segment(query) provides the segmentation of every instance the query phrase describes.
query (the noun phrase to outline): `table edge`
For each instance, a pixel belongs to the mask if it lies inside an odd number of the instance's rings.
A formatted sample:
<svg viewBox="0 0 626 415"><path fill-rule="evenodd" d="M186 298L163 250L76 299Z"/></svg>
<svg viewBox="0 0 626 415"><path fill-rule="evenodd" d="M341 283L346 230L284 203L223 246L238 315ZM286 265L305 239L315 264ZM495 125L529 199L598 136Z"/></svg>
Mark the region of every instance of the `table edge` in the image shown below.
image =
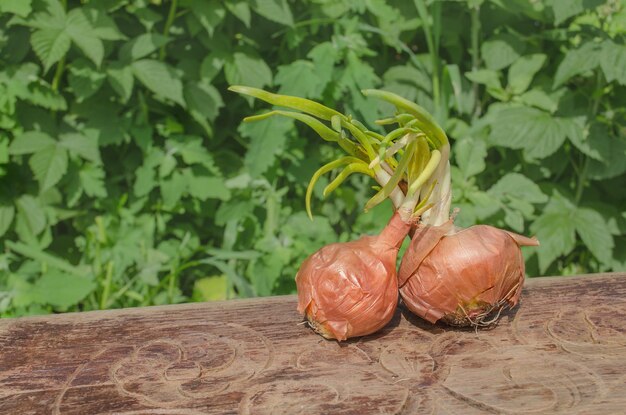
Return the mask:
<svg viewBox="0 0 626 415"><path fill-rule="evenodd" d="M78 321L84 322L106 318L124 317L143 314L151 312L201 309L224 310L233 309L242 306L253 306L257 304L264 304L281 303L286 301L295 303L297 296L294 294L286 295L225 300L209 302L195 302L153 306L100 310L29 316L10 318L0 318L0 329L16 323L20 323L44 321L50 323L60 323ZM579 281L587 279L608 278L626 278L626 272L613 272L607 273L584 274L569 276L547 276L526 278L524 287L531 287L557 284L574 280Z"/></svg>

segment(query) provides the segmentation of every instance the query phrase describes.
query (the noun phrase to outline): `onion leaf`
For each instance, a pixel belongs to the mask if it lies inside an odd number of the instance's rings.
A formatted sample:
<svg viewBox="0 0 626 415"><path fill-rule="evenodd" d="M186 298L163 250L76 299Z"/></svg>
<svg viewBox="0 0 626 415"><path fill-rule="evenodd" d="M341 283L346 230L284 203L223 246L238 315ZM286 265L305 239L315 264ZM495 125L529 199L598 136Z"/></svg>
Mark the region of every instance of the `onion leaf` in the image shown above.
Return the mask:
<svg viewBox="0 0 626 415"><path fill-rule="evenodd" d="M319 118L330 121L332 117L337 116L343 118L347 118L337 111L311 100L292 96L275 94L257 88L235 85L228 88L231 91L250 96L260 99L273 105L281 106L301 111Z"/></svg>
<svg viewBox="0 0 626 415"><path fill-rule="evenodd" d="M311 198L313 189L315 185L321 176L326 173L332 170L345 164L357 163L361 163L363 161L355 157L347 156L341 158L337 160L332 161L324 165L314 173L307 187L305 198L305 207L308 215L311 220L313 219L311 208Z"/></svg>

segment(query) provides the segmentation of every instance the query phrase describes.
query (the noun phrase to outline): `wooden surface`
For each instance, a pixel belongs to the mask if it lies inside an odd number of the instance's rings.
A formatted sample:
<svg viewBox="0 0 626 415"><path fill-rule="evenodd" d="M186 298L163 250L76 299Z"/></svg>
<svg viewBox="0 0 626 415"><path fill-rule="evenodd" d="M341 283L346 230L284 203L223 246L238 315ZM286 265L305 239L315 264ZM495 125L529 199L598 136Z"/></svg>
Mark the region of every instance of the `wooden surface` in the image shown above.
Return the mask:
<svg viewBox="0 0 626 415"><path fill-rule="evenodd" d="M518 414L605 414L626 413L626 274L527 280L521 306L505 315L497 327L486 331L461 330L431 325L400 310L390 325L378 334L340 344L325 340L300 323L293 296L4 320L0 320L0 414L193 414L216 413L270 414L429 414L513 413Z"/></svg>

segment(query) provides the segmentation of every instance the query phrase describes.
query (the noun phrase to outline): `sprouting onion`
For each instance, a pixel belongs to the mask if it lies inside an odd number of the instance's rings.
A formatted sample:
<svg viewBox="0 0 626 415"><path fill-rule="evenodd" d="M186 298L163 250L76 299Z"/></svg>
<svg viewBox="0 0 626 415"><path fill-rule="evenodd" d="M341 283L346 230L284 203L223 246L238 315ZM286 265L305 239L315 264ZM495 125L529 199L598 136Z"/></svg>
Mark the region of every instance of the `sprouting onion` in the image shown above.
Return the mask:
<svg viewBox="0 0 626 415"><path fill-rule="evenodd" d="M430 180L442 161L441 154L448 154L448 141L442 130L432 123L426 111L413 104L408 104L395 117L379 121L387 125L398 124L397 128L384 135L369 130L357 120L308 99L279 95L251 87L233 86L230 90L257 98L284 109L277 109L258 115L245 118L245 122L261 121L273 116L291 117L307 125L326 141L336 143L348 154L322 166L313 174L306 191L305 202L307 213L312 218L311 199L312 191L319 178L335 170L340 170L323 191L324 198L339 187L351 175L357 173L369 176L379 184L380 188L366 204L365 209L370 209L389 198L397 210L383 231L378 236L365 236L355 241L327 245L306 259L299 269L296 279L299 301L298 308L313 329L324 337L340 340L373 333L388 323L396 308L398 297L396 262L399 247L411 228L422 213L432 206L427 199L438 190L437 184ZM363 93L403 104L400 97L386 92L370 90Z"/></svg>
<svg viewBox="0 0 626 415"><path fill-rule="evenodd" d="M251 87L231 86L231 90L289 110L276 109L266 113L246 118L245 122L259 121L272 116L286 116L302 122L311 128L324 140L337 143L347 154L320 167L313 175L307 188L305 203L308 215L312 218L311 201L312 190L320 177L338 169L342 169L323 191L324 198L339 187L351 174L358 173L369 176L380 185L378 190L364 206L367 211L387 199L391 199L396 211L380 235L363 237L355 241L328 245L311 255L302 265L296 277L299 301L298 310L304 314L311 327L325 337L340 340L372 333L388 323L396 306L398 288L405 304L410 310L431 322L440 320L457 325L485 325L505 307L517 304L524 278L524 264L519 246L539 244L535 240L483 225L463 230L454 227L450 214L452 196L450 178L450 144L445 133L428 112L418 105L390 92L378 90L363 90L364 95L384 100L395 105L397 114L375 122L393 129L384 135L368 130L366 126L354 118L307 99L275 94ZM399 246L412 227L415 231L410 246L403 258L397 278L395 264Z"/></svg>

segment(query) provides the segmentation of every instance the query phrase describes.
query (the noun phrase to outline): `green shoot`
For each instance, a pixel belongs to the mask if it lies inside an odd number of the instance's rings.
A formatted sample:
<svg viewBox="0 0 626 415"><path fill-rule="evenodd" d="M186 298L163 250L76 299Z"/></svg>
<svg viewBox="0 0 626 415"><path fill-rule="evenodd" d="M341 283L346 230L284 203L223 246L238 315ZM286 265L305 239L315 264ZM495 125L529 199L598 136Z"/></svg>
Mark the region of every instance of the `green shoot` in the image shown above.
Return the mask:
<svg viewBox="0 0 626 415"><path fill-rule="evenodd" d="M306 211L310 219L314 219L313 218L311 207L311 198L313 189L315 185L321 176L331 171L336 168L341 166L347 164L363 163L363 161L355 157L347 156L328 163L323 166L314 173L307 187L305 198L305 205Z"/></svg>

